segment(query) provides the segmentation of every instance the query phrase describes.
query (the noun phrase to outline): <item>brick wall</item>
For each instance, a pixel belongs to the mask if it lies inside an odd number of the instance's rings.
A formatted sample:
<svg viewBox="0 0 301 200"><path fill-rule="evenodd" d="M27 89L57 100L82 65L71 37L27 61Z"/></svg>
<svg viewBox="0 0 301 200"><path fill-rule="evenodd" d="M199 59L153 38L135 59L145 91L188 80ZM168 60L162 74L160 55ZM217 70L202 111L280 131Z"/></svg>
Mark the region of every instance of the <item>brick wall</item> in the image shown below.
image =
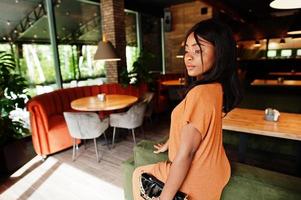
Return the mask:
<svg viewBox="0 0 301 200"><path fill-rule="evenodd" d="M103 12L102 14L103 20L102 22L103 34L105 34L107 40L111 41L116 49L117 54L121 57L121 61L107 61L106 64L107 82L110 83L118 82L118 75L121 71L122 68L126 67L126 50L125 27L125 22L124 5L124 1L116 0L101 0L102 5L101 8Z"/></svg>

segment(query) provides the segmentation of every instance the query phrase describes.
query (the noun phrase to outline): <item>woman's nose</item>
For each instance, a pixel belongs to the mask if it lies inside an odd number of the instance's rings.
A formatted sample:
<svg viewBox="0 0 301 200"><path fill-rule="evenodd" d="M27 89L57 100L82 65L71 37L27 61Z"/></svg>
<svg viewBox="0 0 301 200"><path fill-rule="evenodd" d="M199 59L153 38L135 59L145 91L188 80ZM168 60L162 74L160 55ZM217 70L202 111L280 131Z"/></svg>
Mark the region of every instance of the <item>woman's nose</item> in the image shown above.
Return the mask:
<svg viewBox="0 0 301 200"><path fill-rule="evenodd" d="M186 53L185 56L186 60L192 60L193 58L193 57L190 53Z"/></svg>

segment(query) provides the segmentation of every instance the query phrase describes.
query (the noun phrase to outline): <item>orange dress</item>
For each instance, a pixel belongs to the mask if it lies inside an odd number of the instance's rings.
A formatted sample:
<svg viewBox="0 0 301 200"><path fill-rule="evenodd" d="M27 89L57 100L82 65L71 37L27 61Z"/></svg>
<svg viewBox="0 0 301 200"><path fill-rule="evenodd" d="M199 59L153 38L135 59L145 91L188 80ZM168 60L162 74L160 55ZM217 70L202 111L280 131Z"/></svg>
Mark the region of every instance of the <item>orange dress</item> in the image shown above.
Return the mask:
<svg viewBox="0 0 301 200"><path fill-rule="evenodd" d="M181 131L183 126L188 123L192 124L200 133L202 137L201 143L193 158L190 168L182 185L180 191L187 193L189 197L188 200L219 200L223 189L229 180L230 176L230 166L223 147L222 138L222 105L223 97L222 86L218 83L211 83L197 86L190 90L183 101L179 103L172 113L171 118L171 123L169 139L169 148L168 153L169 161L157 163L156 164L139 167L134 171L133 178L133 192L135 200L141 199L139 191L139 178L141 173L145 172L150 173L157 177L161 181L166 182L172 162L175 158L180 146Z"/></svg>

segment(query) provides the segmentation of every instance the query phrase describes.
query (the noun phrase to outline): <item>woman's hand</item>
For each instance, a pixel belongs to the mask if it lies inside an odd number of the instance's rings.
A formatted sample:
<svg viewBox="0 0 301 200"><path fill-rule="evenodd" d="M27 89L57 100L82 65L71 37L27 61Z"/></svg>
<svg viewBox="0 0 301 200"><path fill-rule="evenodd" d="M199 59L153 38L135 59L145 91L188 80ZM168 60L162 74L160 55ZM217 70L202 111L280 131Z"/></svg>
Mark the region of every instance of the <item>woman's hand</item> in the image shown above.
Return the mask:
<svg viewBox="0 0 301 200"><path fill-rule="evenodd" d="M155 146L153 147L157 150L153 151L156 155L157 154L162 153L168 150L168 140L165 144L161 143L153 145Z"/></svg>

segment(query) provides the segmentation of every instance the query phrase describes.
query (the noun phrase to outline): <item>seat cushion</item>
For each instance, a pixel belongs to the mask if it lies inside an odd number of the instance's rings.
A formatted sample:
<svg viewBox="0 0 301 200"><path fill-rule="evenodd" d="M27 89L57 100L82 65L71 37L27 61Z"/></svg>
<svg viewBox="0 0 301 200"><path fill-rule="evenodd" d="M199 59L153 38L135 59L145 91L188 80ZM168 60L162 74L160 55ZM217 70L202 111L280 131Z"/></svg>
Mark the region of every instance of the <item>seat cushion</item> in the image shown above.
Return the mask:
<svg viewBox="0 0 301 200"><path fill-rule="evenodd" d="M132 175L135 168L134 163L134 158L132 157L122 163L123 184L124 194L125 200L131 200L133 199L132 186Z"/></svg>
<svg viewBox="0 0 301 200"><path fill-rule="evenodd" d="M137 144L134 148L134 153L135 167L151 164L163 161L165 161L168 159L167 152L158 154L154 154L153 151L154 149L153 145L159 143L159 142L150 141L146 140L143 140Z"/></svg>
<svg viewBox="0 0 301 200"><path fill-rule="evenodd" d="M283 200L297 200L301 199L301 178L294 177L279 173L243 164L237 163L231 163L232 169L231 168L232 173L231 178L229 182L225 188L222 195L222 200Z"/></svg>
<svg viewBox="0 0 301 200"><path fill-rule="evenodd" d="M63 115L52 115L49 119L49 124L48 141L52 141L50 142L49 143L49 151L52 152L56 152L60 150L64 149L71 146L72 144L72 139L67 128L67 126L64 118Z"/></svg>

